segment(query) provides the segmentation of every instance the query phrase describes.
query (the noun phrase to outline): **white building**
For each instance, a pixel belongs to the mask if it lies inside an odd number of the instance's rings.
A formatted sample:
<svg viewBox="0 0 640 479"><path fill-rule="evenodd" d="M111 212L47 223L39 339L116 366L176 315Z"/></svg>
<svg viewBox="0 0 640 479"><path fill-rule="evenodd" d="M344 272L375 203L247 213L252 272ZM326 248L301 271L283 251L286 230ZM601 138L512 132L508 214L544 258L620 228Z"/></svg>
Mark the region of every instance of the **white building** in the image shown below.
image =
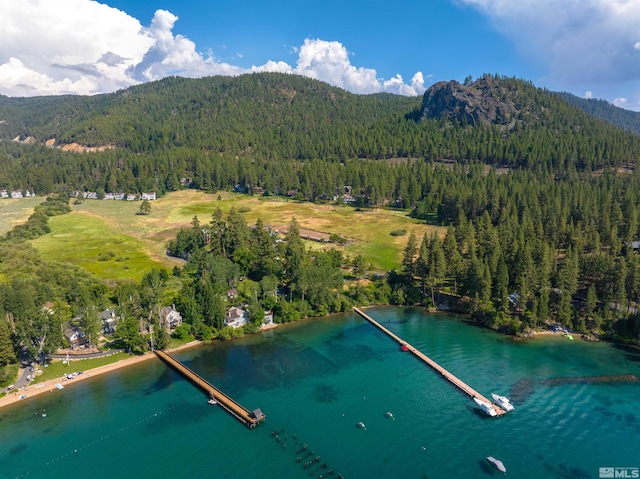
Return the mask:
<svg viewBox="0 0 640 479"><path fill-rule="evenodd" d="M181 325L183 320L181 314L175 309L175 305L168 307L163 307L160 311L160 316L161 324L168 330L172 330Z"/></svg>
<svg viewBox="0 0 640 479"><path fill-rule="evenodd" d="M224 322L226 326L236 328L240 327L244 325L248 322L248 313L241 308L237 307L231 307L225 314L225 318Z"/></svg>

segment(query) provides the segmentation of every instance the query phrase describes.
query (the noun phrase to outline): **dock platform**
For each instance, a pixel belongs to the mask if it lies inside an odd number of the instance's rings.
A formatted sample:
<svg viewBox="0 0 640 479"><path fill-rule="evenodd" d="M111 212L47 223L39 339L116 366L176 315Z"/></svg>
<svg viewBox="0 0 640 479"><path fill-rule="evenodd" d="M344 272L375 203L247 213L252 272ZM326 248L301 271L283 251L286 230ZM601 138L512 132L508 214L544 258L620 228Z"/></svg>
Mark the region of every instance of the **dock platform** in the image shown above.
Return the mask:
<svg viewBox="0 0 640 479"><path fill-rule="evenodd" d="M486 403L492 404L498 416L506 414L505 410L485 397L437 363L398 336L393 333L355 306L353 310L380 330L399 343L402 348L413 354L432 368L438 372L446 379L463 392L473 398L477 398Z"/></svg>
<svg viewBox="0 0 640 479"><path fill-rule="evenodd" d="M154 350L155 354L168 365L179 373L188 380L207 394L210 398L215 400L219 405L237 419L244 423L248 428L253 428L266 418L260 409L250 411L225 394L182 363L165 352L161 350Z"/></svg>

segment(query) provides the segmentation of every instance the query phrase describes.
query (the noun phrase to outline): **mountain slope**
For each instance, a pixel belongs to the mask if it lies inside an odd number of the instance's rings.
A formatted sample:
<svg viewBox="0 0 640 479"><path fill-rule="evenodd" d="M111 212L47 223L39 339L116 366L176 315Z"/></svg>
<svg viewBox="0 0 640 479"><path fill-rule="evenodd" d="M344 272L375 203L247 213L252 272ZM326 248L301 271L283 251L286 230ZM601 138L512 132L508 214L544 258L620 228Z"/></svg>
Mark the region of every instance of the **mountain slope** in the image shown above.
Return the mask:
<svg viewBox="0 0 640 479"><path fill-rule="evenodd" d="M55 138L56 145L74 143L87 146L113 145L117 155L145 153L151 163L166 154L193 158L202 154L270 161L283 160L344 161L348 159L388 159L396 157L422 158L430 160L479 161L494 165L554 169L595 169L632 162L640 158L640 138L596 119L552 93L517 79L486 75L466 86L454 82L434 84L421 99L386 94L356 95L318 81L298 76L273 73L262 73L230 77L188 79L175 77L130 88L111 94L88 97L0 98L0 139L32 136L40 144ZM185 167L184 176L190 176L192 167ZM9 155L16 158L21 154L12 150ZM156 166L142 166L153 171Z"/></svg>
<svg viewBox="0 0 640 479"><path fill-rule="evenodd" d="M640 112L630 111L616 106L604 100L598 99L585 99L566 92L559 92L558 95L569 103L580 108L590 115L597 118L624 129L640 134Z"/></svg>

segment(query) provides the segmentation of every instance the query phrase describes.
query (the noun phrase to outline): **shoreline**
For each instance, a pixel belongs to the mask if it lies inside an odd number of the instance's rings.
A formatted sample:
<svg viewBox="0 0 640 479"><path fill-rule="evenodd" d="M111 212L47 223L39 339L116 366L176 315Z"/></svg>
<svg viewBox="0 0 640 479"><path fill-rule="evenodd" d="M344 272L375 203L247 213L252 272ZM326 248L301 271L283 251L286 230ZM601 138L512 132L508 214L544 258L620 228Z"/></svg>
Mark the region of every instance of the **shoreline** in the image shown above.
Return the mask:
<svg viewBox="0 0 640 479"><path fill-rule="evenodd" d="M57 383L68 385L87 380L117 370L158 357L153 353L149 351L139 356L134 356L95 368L84 371L82 375L76 376L73 380L51 379L45 382L31 385L20 391L16 390L12 391L0 399L0 409L10 405L27 401L31 398L42 395L46 393L54 393L62 391L56 387ZM194 347L204 343L196 340L166 351L171 353Z"/></svg>

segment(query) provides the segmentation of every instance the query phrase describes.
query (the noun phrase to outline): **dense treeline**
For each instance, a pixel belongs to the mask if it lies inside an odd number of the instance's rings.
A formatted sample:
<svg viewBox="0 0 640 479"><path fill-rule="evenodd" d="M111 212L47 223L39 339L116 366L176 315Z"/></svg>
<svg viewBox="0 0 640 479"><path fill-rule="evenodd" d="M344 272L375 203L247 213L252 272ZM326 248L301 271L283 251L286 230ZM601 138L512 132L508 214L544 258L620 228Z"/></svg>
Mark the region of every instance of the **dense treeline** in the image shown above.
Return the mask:
<svg viewBox="0 0 640 479"><path fill-rule="evenodd" d="M250 278L250 291L245 290L242 298L232 299L232 304L246 301L250 324L243 329L251 331L260 325L267 310L272 311L276 322L288 322L312 315L324 315L349 309L352 303L347 292L343 290L343 268L347 269L351 266L343 257L341 252L334 249L322 252L317 251L312 254L306 250L295 218L282 241L276 233L265 227L260 218L251 229L237 210L231 209L227 217L218 209L212 215L210 221L204 224L195 216L191 228L183 228L168 246L170 254L189 259L180 273L184 286L174 300L196 335L203 338L224 337L238 333L224 324L225 311L228 307L226 291L239 287L240 278Z"/></svg>
<svg viewBox="0 0 640 479"><path fill-rule="evenodd" d="M416 301L419 288L413 280L418 277L427 302L438 303L433 291L443 291L469 297L475 309L493 326L507 325L515 333L526 327L536 327L549 318L582 332L588 330L620 330L640 338L640 318L636 315L640 294L640 257L634 244L638 237L640 186L638 174L622 174L610 170L601 175L573 173L562 178L549 174L516 171L503 175L476 165L466 170L458 167L448 174L449 182L431 182L431 194L417 204L415 215L425 218L436 217L441 223L450 225L443 239L436 237L410 240L405 250L404 268L406 291L412 293L410 302Z"/></svg>
<svg viewBox="0 0 640 479"><path fill-rule="evenodd" d="M257 74L232 78L220 77L196 79L170 78L99 97L0 98L0 139L33 136L41 143L53 137L60 143L77 142L84 145L114 145L116 150L82 155L6 141L0 142L0 188L32 189L41 194L70 189L102 190L106 192L155 190L161 192L179 188L181 178L194 178L196 187L210 189L233 187L237 184L263 187L272 194L301 181L303 164L312 161L338 165L356 159L415 158L430 161L479 161L493 165L558 171L573 170L588 171L635 162L640 155L640 137L592 118L556 95L519 80L495 77L490 83L495 99L518 106L512 129L499 125L465 125L436 120L420 120L420 99L389 95L354 95L323 83L293 75ZM287 181L292 170L298 172L297 179Z"/></svg>

